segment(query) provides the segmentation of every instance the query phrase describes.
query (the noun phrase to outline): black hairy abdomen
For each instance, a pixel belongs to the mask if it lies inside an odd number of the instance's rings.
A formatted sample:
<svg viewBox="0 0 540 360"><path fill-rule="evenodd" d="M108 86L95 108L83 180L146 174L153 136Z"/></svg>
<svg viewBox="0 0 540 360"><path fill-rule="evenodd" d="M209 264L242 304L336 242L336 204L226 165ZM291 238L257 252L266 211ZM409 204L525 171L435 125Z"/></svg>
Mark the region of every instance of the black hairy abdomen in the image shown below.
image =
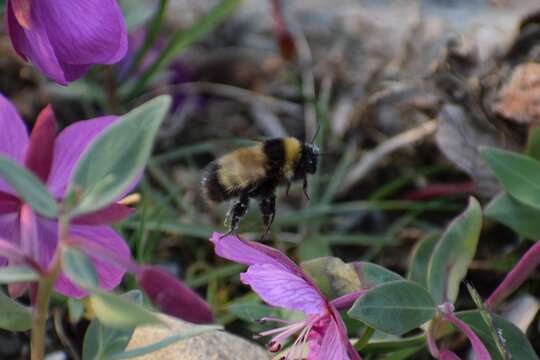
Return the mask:
<svg viewBox="0 0 540 360"><path fill-rule="evenodd" d="M218 165L216 162L212 162L207 167L203 176L202 185L204 189L204 193L209 200L216 202L221 202L235 197L235 194L228 192L222 184L220 183L218 175Z"/></svg>

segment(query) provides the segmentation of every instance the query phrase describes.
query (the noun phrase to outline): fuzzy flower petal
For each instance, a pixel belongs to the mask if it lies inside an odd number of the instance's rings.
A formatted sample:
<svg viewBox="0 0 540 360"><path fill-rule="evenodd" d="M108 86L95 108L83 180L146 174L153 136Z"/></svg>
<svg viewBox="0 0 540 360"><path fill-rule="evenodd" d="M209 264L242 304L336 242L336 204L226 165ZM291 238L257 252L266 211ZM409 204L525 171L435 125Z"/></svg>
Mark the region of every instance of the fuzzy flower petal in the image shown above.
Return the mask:
<svg viewBox="0 0 540 360"><path fill-rule="evenodd" d="M28 135L26 127L22 120L13 106L7 99L0 94L0 154L13 160L20 164L23 164L24 152L28 142ZM0 191L14 194L9 185L2 179L0 179Z"/></svg>
<svg viewBox="0 0 540 360"><path fill-rule="evenodd" d="M262 264L260 265L253 265L248 268L247 272L241 274L241 279L244 284L250 285L257 294L266 302L271 305L295 310L299 310L309 314L318 314L323 313L326 309L325 300L317 289L316 289L304 279L280 267L270 264Z"/></svg>
<svg viewBox="0 0 540 360"><path fill-rule="evenodd" d="M72 173L77 162L83 153L94 139L109 126L116 121L119 117L111 116L107 116L78 122L68 127L61 132L56 139L54 153L52 168L48 179L47 186L49 190L55 197L60 198L64 196L68 184Z"/></svg>

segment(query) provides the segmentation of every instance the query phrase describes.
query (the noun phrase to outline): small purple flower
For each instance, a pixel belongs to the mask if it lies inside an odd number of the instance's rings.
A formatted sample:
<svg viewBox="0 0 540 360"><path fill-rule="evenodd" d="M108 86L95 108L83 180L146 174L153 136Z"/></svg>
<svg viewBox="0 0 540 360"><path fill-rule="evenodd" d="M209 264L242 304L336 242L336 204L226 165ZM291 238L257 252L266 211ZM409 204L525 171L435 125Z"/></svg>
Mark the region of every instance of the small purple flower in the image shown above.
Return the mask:
<svg viewBox="0 0 540 360"><path fill-rule="evenodd" d="M78 160L91 142L97 136L119 118L112 116L107 116L79 122L67 127L56 137L56 122L51 106L46 107L39 116L30 137L24 124L12 104L0 94L0 154L9 158L30 170L45 183L50 193L59 201L64 197L68 183ZM56 219L45 218L35 213L28 205L23 202L6 182L0 178L0 242L9 242L44 269L48 268L58 243L58 223ZM129 207L118 204L112 204L102 210L75 218L70 226L70 236L97 244L122 257L129 258L131 253L124 241L109 225L127 217L133 211ZM117 287L126 270L101 259L90 256L97 270L100 286L106 289ZM55 286L55 290L65 295L73 297L83 297L86 293L61 274ZM0 266L20 264L20 256L11 256L7 258L0 257ZM19 296L29 286L10 286L11 296Z"/></svg>
<svg viewBox="0 0 540 360"><path fill-rule="evenodd" d="M122 60L127 50L127 30L121 10L115 0L6 0L5 25L16 51L24 60L29 60L47 76L58 83L64 85L83 76L92 64L112 64Z"/></svg>
<svg viewBox="0 0 540 360"><path fill-rule="evenodd" d="M282 327L261 333L261 336L274 335L268 345L271 352L279 352L288 339L295 334L299 334L285 356L286 360L300 358L307 343L309 349L308 360L357 360L361 358L349 342L346 328L340 315L336 309L324 296L308 276L293 262L285 255L276 249L257 243L242 240L235 236L223 236L219 233L213 233L211 240L214 244L216 254L224 258L249 266L246 272L241 274L241 281L249 286L268 304L292 310L298 310L305 313L305 319L296 323L288 323ZM278 319L262 319L274 321L284 322Z"/></svg>

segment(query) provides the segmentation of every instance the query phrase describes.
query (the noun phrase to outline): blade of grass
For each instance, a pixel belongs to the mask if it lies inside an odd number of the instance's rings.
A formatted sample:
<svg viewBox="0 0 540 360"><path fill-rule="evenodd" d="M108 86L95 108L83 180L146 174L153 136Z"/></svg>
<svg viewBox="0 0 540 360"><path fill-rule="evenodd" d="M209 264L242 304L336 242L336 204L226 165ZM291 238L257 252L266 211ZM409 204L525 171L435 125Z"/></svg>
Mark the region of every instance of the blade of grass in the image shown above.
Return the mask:
<svg viewBox="0 0 540 360"><path fill-rule="evenodd" d="M152 47L159 33L161 26L164 21L164 18L168 4L168 0L159 0L159 3L157 7L154 15L148 27L143 44L136 54L126 73L130 74L138 69L142 61L147 53Z"/></svg>
<svg viewBox="0 0 540 360"><path fill-rule="evenodd" d="M191 287L198 287L206 285L209 281L221 279L237 275L243 270L245 269L245 265L233 264L226 264L214 270L196 277L190 279L186 279L186 284Z"/></svg>
<svg viewBox="0 0 540 360"><path fill-rule="evenodd" d="M207 13L188 29L176 31L171 39L159 56L140 77L128 94L128 99L132 100L141 93L149 82L156 74L160 70L168 66L171 62L180 52L193 43L201 38L212 30L228 16L232 13L234 9L238 6L241 0L223 0Z"/></svg>
<svg viewBox="0 0 540 360"><path fill-rule="evenodd" d="M344 153L333 172L333 176L331 178L321 199L320 204L329 204L332 200L335 195L338 191L347 173L355 158L355 152L356 144L350 143L346 148Z"/></svg>

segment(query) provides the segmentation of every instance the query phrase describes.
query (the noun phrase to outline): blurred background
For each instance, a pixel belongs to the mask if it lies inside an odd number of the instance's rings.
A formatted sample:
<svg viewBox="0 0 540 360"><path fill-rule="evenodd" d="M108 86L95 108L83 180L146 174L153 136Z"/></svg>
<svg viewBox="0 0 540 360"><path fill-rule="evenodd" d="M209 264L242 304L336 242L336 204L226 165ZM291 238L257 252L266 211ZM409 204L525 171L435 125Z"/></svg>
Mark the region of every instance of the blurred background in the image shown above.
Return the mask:
<svg viewBox="0 0 540 360"><path fill-rule="evenodd" d="M534 0L426 0L422 1L348 0L241 1L171 0L161 17L159 1L120 0L130 32L130 49L125 61L112 67L94 67L86 77L63 88L47 80L16 56L4 31L0 33L0 92L12 100L30 126L43 106L51 102L61 125L105 114L122 114L156 95L166 93L174 96L174 108L160 133L155 151L137 191L142 195L135 214L116 228L124 234L138 262L160 264L204 296L228 330L247 338L263 326L252 321L272 311L238 281L242 266L216 258L208 241L211 231L222 231L227 204L210 205L200 196L201 169L219 155L261 139L286 136L310 139L319 125L321 130L316 140L324 152L318 173L310 178L310 201L306 200L298 183L286 197L285 189L278 190L277 213L268 242L300 261L331 254L346 261L361 260L374 262L405 275L411 251L422 237L440 230L464 208L471 193L486 202L499 191L498 184L477 155L477 145L488 145L520 151L525 147L528 123L515 120L523 104L505 103L501 92L517 65L540 61L540 4ZM468 278L484 297L491 292L531 242L502 225L487 221ZM539 352L540 336L537 314L540 291L538 271L526 285L526 293L509 305L507 313L515 316ZM72 326L67 299L55 298L60 326L75 348L80 348L85 321ZM28 338L0 331L0 359L26 359ZM259 211L255 207L242 222L239 233L247 238L258 239L262 228ZM61 348L59 339L51 325L49 349ZM471 306L472 302L465 294L457 305ZM124 289L136 286L134 280L126 276ZM428 358L427 351L421 350L410 358Z"/></svg>

